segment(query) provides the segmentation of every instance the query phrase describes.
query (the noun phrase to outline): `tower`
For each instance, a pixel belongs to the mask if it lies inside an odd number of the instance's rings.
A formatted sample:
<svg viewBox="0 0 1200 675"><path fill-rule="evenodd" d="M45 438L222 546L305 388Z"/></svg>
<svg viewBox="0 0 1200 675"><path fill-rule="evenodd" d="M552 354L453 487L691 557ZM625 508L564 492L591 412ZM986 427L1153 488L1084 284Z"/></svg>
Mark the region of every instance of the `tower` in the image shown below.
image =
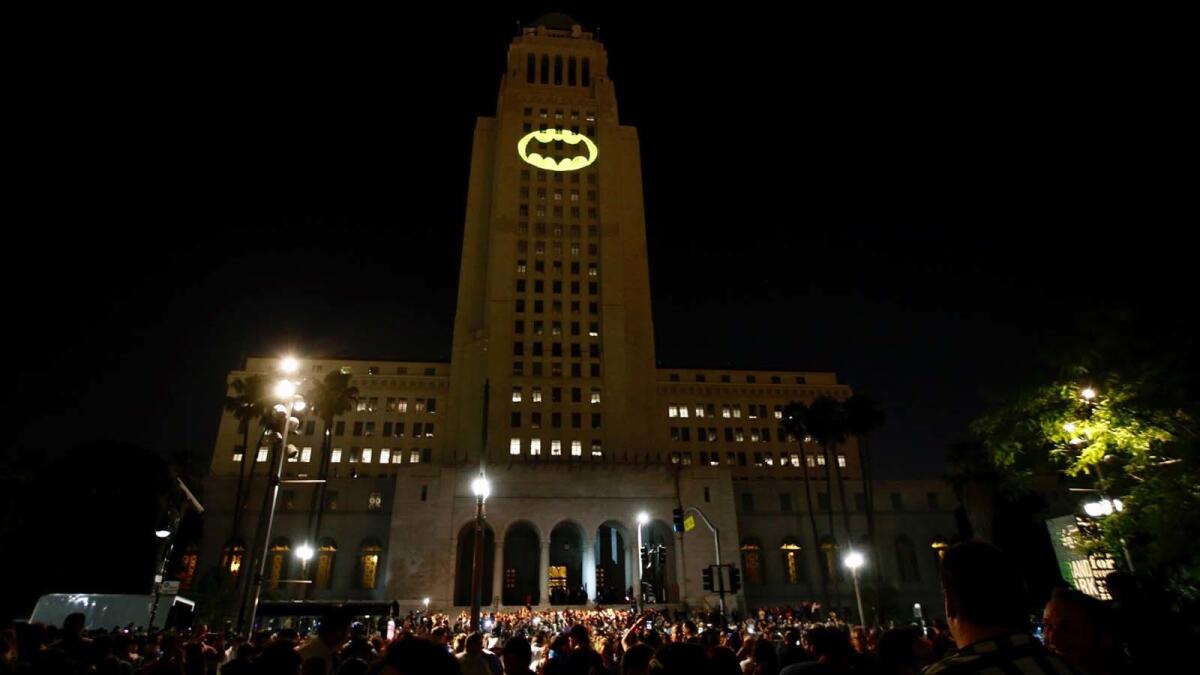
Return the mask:
<svg viewBox="0 0 1200 675"><path fill-rule="evenodd" d="M497 101L496 117L479 117L474 135L452 359L451 461L475 462L481 450L484 385L488 383L486 461L560 457L583 461L618 462L647 447L655 362L637 130L620 124L613 85L607 76L606 51L594 37L566 15L548 15L526 30L511 43Z"/></svg>

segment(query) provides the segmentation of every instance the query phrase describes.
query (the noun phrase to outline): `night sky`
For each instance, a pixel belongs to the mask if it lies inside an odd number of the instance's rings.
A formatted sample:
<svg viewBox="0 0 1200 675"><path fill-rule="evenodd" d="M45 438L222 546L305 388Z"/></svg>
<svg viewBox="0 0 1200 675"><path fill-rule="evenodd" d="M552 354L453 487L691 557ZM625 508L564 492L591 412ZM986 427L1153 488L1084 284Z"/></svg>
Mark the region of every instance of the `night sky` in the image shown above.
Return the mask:
<svg viewBox="0 0 1200 675"><path fill-rule="evenodd" d="M1179 54L1134 23L1096 26L1084 17L1006 20L1001 17L821 17L783 15L739 5L736 12L700 9L661 14L561 4L607 44L623 122L638 127L642 148L657 352L661 366L829 370L884 402L890 421L875 444L882 476L937 476L943 451L994 396L1035 373L1048 349L1080 312L1122 307L1194 313L1195 275L1184 196L1195 190L1183 145L1186 93ZM84 17L26 24L8 93L9 198L3 276L7 300L9 432L0 446L53 453L92 439L125 440L162 452L211 453L226 374L247 356L285 352L362 358L449 360L472 127L476 116L493 114L505 53L518 19L529 23L549 5L471 10L448 4L402 17L276 17L263 23L210 17L99 31Z"/></svg>

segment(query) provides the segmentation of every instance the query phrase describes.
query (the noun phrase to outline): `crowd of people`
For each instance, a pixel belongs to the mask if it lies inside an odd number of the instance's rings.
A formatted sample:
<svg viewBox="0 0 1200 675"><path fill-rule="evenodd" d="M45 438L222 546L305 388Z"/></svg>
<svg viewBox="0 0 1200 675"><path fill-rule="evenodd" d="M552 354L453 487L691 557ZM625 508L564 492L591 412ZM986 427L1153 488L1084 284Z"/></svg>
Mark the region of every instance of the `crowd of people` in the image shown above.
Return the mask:
<svg viewBox="0 0 1200 675"><path fill-rule="evenodd" d="M610 608L485 613L474 632L467 614L414 613L394 621L382 634L339 612L324 616L313 635L303 636L291 629L257 632L246 638L196 627L186 632L145 633L135 629L85 630L85 615L70 615L60 628L21 623L0 633L0 674L227 675L529 675L702 675L945 674L1005 672L1101 675L1157 671L1167 657L1160 644L1150 644L1133 585L1118 573L1109 585L1117 602L1107 604L1074 590L1057 590L1043 612L1044 636L1033 635L1021 578L1004 554L988 544L969 542L949 549L943 562L946 619L929 625L876 628L850 625L812 603L796 608L759 609L746 619L713 623L717 616Z"/></svg>

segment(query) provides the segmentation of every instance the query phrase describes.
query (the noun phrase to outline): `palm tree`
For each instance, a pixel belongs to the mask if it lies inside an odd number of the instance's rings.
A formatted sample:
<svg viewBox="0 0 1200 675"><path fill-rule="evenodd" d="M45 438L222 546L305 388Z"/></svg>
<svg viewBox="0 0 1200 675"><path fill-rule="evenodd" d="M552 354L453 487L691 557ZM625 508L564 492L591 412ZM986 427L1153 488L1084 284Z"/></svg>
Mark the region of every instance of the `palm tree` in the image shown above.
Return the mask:
<svg viewBox="0 0 1200 675"><path fill-rule="evenodd" d="M312 413L322 419L324 430L318 478L327 481L332 449L332 435L335 419L339 416L353 409L358 397L358 389L350 385L351 375L340 371L331 371L321 380L313 384L306 397L311 406ZM322 482L314 493L314 499L309 518L309 529L312 534L312 541L319 541L320 526L325 504L327 483Z"/></svg>
<svg viewBox="0 0 1200 675"><path fill-rule="evenodd" d="M823 395L816 398L809 407L807 416L809 433L821 448L825 463L825 476L827 489L831 503L834 489L831 474L836 476L844 522L846 541L849 542L851 535L849 517L840 467L836 465L836 447L846 439L845 411L840 402L828 396ZM832 502L827 512L830 532L836 542ZM835 587L840 595L840 585L835 574Z"/></svg>
<svg viewBox="0 0 1200 675"><path fill-rule="evenodd" d="M878 401L866 394L855 393L843 403L846 415L846 424L848 433L856 437L859 453L859 458L864 488L864 496L869 543L872 551L879 551L876 535L876 529L874 505L873 472L869 444L869 435L883 426L887 419ZM877 563L872 566L876 593L876 597L881 597L883 580L881 565ZM876 611L876 624L880 619L878 605Z"/></svg>
<svg viewBox="0 0 1200 675"><path fill-rule="evenodd" d="M256 374L243 379L235 379L230 385L234 395L224 397L224 409L232 414L238 421L238 429L242 435L242 456L235 496L234 511L231 538L238 536L242 509L243 491L248 480L246 476L246 466L249 462L252 473L257 454L257 445L254 453L255 459L249 459L252 455L248 440L250 428L255 419L262 419L269 404L266 399L266 386L264 377Z"/></svg>
<svg viewBox="0 0 1200 675"><path fill-rule="evenodd" d="M812 534L812 544L817 563L815 570L822 570L824 562L821 558L820 547L820 538L812 503L810 478L805 443L805 439L809 436L807 419L808 413L808 408L803 402L795 401L786 405L783 410L783 430L797 441L800 457L800 461L805 488L806 507ZM828 586L828 580L825 574L821 574L822 594L829 607Z"/></svg>

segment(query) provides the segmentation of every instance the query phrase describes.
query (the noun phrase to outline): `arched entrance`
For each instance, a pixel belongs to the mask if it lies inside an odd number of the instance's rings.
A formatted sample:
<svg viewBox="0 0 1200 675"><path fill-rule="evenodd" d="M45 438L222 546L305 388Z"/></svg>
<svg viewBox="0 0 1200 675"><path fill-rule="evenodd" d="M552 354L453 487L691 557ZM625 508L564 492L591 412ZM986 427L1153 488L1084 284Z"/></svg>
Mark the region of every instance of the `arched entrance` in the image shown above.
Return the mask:
<svg viewBox="0 0 1200 675"><path fill-rule="evenodd" d="M632 586L630 552L628 544L627 532L621 524L615 521L607 521L597 529L595 547L596 569L596 601L601 604L620 604L625 602Z"/></svg>
<svg viewBox="0 0 1200 675"><path fill-rule="evenodd" d="M504 545L503 584L502 603L506 605L536 605L540 602L539 594L540 543L537 531L530 523L522 521L513 524L506 530Z"/></svg>
<svg viewBox="0 0 1200 675"><path fill-rule="evenodd" d="M550 604L557 605L571 604L578 605L587 603L587 592L584 588L583 577L583 553L584 539L583 530L577 524L565 521L555 526L551 533L550 542L548 578L549 598Z"/></svg>
<svg viewBox="0 0 1200 675"><path fill-rule="evenodd" d="M461 527L457 540L457 546L454 601L455 606L471 606L472 573L474 558L474 546L475 526L473 521ZM483 536L481 586L481 605L490 604L493 591L493 575L495 543L495 535L490 525L485 522Z"/></svg>

